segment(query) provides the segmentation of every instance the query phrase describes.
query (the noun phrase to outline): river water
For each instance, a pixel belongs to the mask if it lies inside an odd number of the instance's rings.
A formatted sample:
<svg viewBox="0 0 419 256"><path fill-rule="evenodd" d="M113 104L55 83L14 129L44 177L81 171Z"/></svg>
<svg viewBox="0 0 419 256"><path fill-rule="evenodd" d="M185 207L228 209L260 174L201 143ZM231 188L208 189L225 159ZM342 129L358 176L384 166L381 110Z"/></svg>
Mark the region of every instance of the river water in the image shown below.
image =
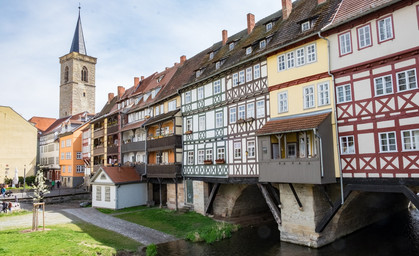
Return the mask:
<svg viewBox="0 0 419 256"><path fill-rule="evenodd" d="M392 255L403 256L414 255L419 255L419 210L405 210L384 220L360 230L333 243L318 249L309 248L280 241L280 234L276 224L263 225L256 227L246 227L233 234L232 238L217 242L211 245L203 243L195 243L187 242L182 240L174 242L158 245L158 255L173 256L190 255L211 256L230 255L247 256L261 255L265 256L280 255L304 256L308 255L323 256L348 255L346 256L363 255Z"/></svg>

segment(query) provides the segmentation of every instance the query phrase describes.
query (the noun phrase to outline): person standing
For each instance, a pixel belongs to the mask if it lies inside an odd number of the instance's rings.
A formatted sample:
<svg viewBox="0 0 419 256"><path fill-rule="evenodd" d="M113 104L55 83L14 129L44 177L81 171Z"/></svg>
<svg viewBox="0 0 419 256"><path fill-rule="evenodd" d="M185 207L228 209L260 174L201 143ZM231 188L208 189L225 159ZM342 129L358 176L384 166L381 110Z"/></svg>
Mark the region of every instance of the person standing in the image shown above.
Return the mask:
<svg viewBox="0 0 419 256"><path fill-rule="evenodd" d="M55 180L53 180L51 184L51 190L53 190L55 185Z"/></svg>
<svg viewBox="0 0 419 256"><path fill-rule="evenodd" d="M6 190L4 186L2 186L1 191L1 193L5 199L5 196Z"/></svg>

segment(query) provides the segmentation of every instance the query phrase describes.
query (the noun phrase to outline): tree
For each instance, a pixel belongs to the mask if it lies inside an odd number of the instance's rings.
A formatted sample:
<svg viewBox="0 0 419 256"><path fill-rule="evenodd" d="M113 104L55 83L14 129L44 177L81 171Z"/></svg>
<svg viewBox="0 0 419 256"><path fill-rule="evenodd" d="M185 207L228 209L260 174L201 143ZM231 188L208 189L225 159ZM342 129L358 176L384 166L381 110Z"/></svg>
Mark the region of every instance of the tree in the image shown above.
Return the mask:
<svg viewBox="0 0 419 256"><path fill-rule="evenodd" d="M42 202L45 194L51 193L50 192L47 185L45 185L45 180L42 169L41 169L37 171L35 179L34 189L34 193L33 200L36 202Z"/></svg>

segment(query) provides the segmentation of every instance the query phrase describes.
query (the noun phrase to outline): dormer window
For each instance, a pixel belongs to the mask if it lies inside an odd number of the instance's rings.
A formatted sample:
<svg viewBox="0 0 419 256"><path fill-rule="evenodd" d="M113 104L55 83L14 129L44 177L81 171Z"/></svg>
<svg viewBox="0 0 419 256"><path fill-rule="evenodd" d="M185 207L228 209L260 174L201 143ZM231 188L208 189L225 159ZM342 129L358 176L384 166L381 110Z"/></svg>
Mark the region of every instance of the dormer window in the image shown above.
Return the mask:
<svg viewBox="0 0 419 256"><path fill-rule="evenodd" d="M229 44L229 49L230 51L234 49L235 43L233 42Z"/></svg>
<svg viewBox="0 0 419 256"><path fill-rule="evenodd" d="M273 25L273 24L274 23L270 22L266 24L266 32L270 31L272 29Z"/></svg>
<svg viewBox="0 0 419 256"><path fill-rule="evenodd" d="M157 79L158 84L164 77L164 75L163 75L159 77Z"/></svg>
<svg viewBox="0 0 419 256"><path fill-rule="evenodd" d="M214 57L214 52L210 52L209 56L209 60L212 60Z"/></svg>
<svg viewBox="0 0 419 256"><path fill-rule="evenodd" d="M246 55L248 55L252 53L252 47L250 46L246 48Z"/></svg>
<svg viewBox="0 0 419 256"><path fill-rule="evenodd" d="M301 24L301 28L302 32L306 31L310 29L310 21L307 21Z"/></svg>
<svg viewBox="0 0 419 256"><path fill-rule="evenodd" d="M216 64L216 69L219 69L221 65L221 61L217 61Z"/></svg>
<svg viewBox="0 0 419 256"><path fill-rule="evenodd" d="M259 43L259 47L260 49L264 49L266 46L266 40L261 40Z"/></svg>

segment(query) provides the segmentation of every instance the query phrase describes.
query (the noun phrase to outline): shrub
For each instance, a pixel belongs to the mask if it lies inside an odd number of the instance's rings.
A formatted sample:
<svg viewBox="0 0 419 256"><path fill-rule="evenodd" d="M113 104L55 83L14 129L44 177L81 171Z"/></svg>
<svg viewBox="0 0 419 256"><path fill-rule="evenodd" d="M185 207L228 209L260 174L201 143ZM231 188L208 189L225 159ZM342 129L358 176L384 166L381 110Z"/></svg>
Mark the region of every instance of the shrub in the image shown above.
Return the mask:
<svg viewBox="0 0 419 256"><path fill-rule="evenodd" d="M216 223L216 225L214 226L203 228L193 232L191 232L186 235L186 239L191 241L194 242L204 241L207 243L212 243L216 241L219 241L226 238L230 238L231 237L231 233L237 231L239 227L238 225L229 224L229 223L222 222L220 223Z"/></svg>
<svg viewBox="0 0 419 256"><path fill-rule="evenodd" d="M31 187L35 181L35 176L27 176L26 179L26 184L30 185ZM22 183L23 185L23 180Z"/></svg>
<svg viewBox="0 0 419 256"><path fill-rule="evenodd" d="M157 246L155 244L151 244L147 246L146 253L147 256L156 256L157 254Z"/></svg>
<svg viewBox="0 0 419 256"><path fill-rule="evenodd" d="M4 181L4 183L8 185L12 185L13 179L14 178L5 178Z"/></svg>

